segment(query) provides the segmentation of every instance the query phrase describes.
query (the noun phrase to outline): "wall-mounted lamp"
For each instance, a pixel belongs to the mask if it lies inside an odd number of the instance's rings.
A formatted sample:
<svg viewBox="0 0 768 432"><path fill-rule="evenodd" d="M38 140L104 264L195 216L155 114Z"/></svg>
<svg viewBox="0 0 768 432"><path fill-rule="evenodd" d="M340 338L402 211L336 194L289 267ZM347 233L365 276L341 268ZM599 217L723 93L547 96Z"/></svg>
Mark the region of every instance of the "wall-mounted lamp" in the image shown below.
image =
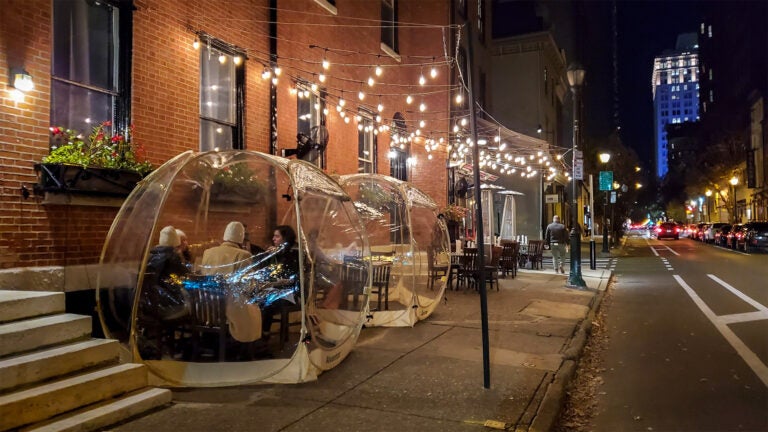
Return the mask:
<svg viewBox="0 0 768 432"><path fill-rule="evenodd" d="M539 135L540 134L543 132L543 129L540 123L537 127L536 131Z"/></svg>
<svg viewBox="0 0 768 432"><path fill-rule="evenodd" d="M12 83L13 87L22 92L28 92L34 89L34 83L30 74L25 70L21 69L13 72Z"/></svg>

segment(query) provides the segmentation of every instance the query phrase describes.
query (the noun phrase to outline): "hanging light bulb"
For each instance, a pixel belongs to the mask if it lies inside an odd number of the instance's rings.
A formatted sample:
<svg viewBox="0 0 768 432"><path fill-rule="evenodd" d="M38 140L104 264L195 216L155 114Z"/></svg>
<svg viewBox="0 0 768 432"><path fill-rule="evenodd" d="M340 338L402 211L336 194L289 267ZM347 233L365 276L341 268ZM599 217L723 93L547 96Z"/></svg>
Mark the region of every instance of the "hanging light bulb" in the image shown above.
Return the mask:
<svg viewBox="0 0 768 432"><path fill-rule="evenodd" d="M419 85L424 86L426 82L426 79L422 73L419 78Z"/></svg>
<svg viewBox="0 0 768 432"><path fill-rule="evenodd" d="M432 66L430 70L430 75L433 79L437 77L438 73L438 72L435 66Z"/></svg>
<svg viewBox="0 0 768 432"><path fill-rule="evenodd" d="M411 95L407 95L406 99L406 103L410 105L413 101L413 97Z"/></svg>
<svg viewBox="0 0 768 432"><path fill-rule="evenodd" d="M195 50L198 50L200 47L200 42L198 38L199 37L196 37L192 45Z"/></svg>
<svg viewBox="0 0 768 432"><path fill-rule="evenodd" d="M226 57L226 56L222 54L218 57L218 62L219 60L220 64L224 64L225 63L227 58Z"/></svg>
<svg viewBox="0 0 768 432"><path fill-rule="evenodd" d="M234 56L233 61L235 65L240 65L242 62L242 57L238 55L236 56Z"/></svg>
<svg viewBox="0 0 768 432"><path fill-rule="evenodd" d="M373 87L375 83L375 81L373 77L369 77L368 76L367 83L369 87Z"/></svg>
<svg viewBox="0 0 768 432"><path fill-rule="evenodd" d="M267 68L265 68L262 73L262 78L265 79L265 80L270 78L271 76L271 71Z"/></svg>
<svg viewBox="0 0 768 432"><path fill-rule="evenodd" d="M282 72L282 71L281 67L277 66L275 66L274 69L274 75L276 76L280 76Z"/></svg>
<svg viewBox="0 0 768 432"><path fill-rule="evenodd" d="M342 97L339 101L339 106L344 107L346 102Z"/></svg>
<svg viewBox="0 0 768 432"><path fill-rule="evenodd" d="M425 103L423 101L419 106L419 110L422 112L426 111L427 108Z"/></svg>
<svg viewBox="0 0 768 432"><path fill-rule="evenodd" d="M456 94L455 99L456 104L461 104L463 101L463 96L461 92L460 92Z"/></svg>
<svg viewBox="0 0 768 432"><path fill-rule="evenodd" d="M382 112L384 108L383 104L380 101L377 106L377 110L378 112Z"/></svg>
<svg viewBox="0 0 768 432"><path fill-rule="evenodd" d="M344 117L344 121L347 125L350 121L350 118L347 116L348 117Z"/></svg>
<svg viewBox="0 0 768 432"><path fill-rule="evenodd" d="M383 71L383 70L378 64L375 68L375 75L378 77L382 75Z"/></svg>
<svg viewBox="0 0 768 432"><path fill-rule="evenodd" d="M315 92L318 90L318 87L316 83L312 83L311 85L311 89L314 93Z"/></svg>
<svg viewBox="0 0 768 432"><path fill-rule="evenodd" d="M365 98L365 94L361 89L358 93L358 97L360 101L364 100Z"/></svg>
<svg viewBox="0 0 768 432"><path fill-rule="evenodd" d="M320 73L318 77L319 81L322 83L324 83L326 81L326 77L325 74L321 73Z"/></svg>
<svg viewBox="0 0 768 432"><path fill-rule="evenodd" d="M330 66L330 65L329 61L325 58L323 58L322 63L322 68L326 70L328 70Z"/></svg>
<svg viewBox="0 0 768 432"><path fill-rule="evenodd" d="M275 77L272 77L271 81L272 85L277 85L278 83L278 79L275 75Z"/></svg>
<svg viewBox="0 0 768 432"><path fill-rule="evenodd" d="M424 128L426 126L426 122L423 120L422 119L419 123L420 128Z"/></svg>
<svg viewBox="0 0 768 432"><path fill-rule="evenodd" d="M382 119L383 118L379 115L377 115L375 119L377 123L381 123Z"/></svg>

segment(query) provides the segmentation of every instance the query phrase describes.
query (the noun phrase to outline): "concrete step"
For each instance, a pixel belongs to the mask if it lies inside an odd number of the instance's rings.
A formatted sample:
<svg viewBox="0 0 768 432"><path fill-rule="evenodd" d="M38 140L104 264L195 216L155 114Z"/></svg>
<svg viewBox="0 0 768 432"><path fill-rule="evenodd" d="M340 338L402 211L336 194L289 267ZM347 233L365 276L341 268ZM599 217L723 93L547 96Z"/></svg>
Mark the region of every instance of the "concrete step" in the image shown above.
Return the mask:
<svg viewBox="0 0 768 432"><path fill-rule="evenodd" d="M123 364L105 368L41 385L36 387L6 394L0 396L0 430L5 430L33 424L88 405L115 397L147 386L147 372L144 365L134 364Z"/></svg>
<svg viewBox="0 0 768 432"><path fill-rule="evenodd" d="M127 419L154 408L169 404L172 399L172 392L166 389L152 388L146 388L125 395L119 398L88 406L84 408L20 430L26 432L85 432L94 431Z"/></svg>
<svg viewBox="0 0 768 432"><path fill-rule="evenodd" d="M12 356L0 359L0 393L17 387L31 384L59 376L70 374L79 370L93 368L97 366L118 363L119 359L119 344L116 340L96 339L92 339L25 354Z"/></svg>
<svg viewBox="0 0 768 432"><path fill-rule="evenodd" d="M0 357L33 350L48 346L60 344L81 339L90 338L91 332L91 317L67 313L0 324Z"/></svg>
<svg viewBox="0 0 768 432"><path fill-rule="evenodd" d="M0 323L9 322L27 318L65 312L65 297L64 293L54 292L36 292L20 291L0 290Z"/></svg>

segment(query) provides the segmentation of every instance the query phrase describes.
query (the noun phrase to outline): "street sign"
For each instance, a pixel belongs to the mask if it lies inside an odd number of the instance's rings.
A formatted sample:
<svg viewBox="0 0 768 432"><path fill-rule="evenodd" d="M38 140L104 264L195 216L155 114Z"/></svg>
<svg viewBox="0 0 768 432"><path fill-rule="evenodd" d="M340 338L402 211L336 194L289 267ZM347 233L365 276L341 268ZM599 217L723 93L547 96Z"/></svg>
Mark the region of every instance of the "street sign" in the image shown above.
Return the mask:
<svg viewBox="0 0 768 432"><path fill-rule="evenodd" d="M612 190L613 182L613 175L612 171L599 171L599 191L608 191Z"/></svg>
<svg viewBox="0 0 768 432"><path fill-rule="evenodd" d="M583 157L583 151L579 150L574 150L574 157L577 159L582 159Z"/></svg>
<svg viewBox="0 0 768 432"><path fill-rule="evenodd" d="M573 176L575 180L583 180L583 176L584 171L583 164L583 159L575 159L574 162L573 172Z"/></svg>
<svg viewBox="0 0 768 432"><path fill-rule="evenodd" d="M617 195L616 191L611 191L610 196L610 202L611 204L615 204L616 203Z"/></svg>

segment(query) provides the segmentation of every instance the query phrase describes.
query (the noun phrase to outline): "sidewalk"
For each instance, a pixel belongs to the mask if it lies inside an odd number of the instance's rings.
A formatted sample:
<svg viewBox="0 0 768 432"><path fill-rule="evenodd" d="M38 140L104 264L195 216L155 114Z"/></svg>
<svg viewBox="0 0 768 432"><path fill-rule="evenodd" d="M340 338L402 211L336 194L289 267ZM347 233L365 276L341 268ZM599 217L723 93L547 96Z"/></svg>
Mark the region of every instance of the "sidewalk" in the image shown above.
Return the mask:
<svg viewBox="0 0 768 432"><path fill-rule="evenodd" d="M490 389L483 388L483 363L479 295L475 292L447 291L445 300L428 319L410 328L365 328L354 350L340 366L321 375L316 382L294 385L270 385L207 389L180 389L174 391L174 402L171 406L110 429L116 431L156 431L160 430L203 431L482 431L487 420L499 422L496 428L517 431L548 431L557 418L565 391L585 342L592 319L591 315L602 297L611 272L602 270L591 271L587 262L582 273L589 289L573 290L564 287L567 275L558 275L550 268L543 270L522 270L516 278L500 279L500 291L488 292L488 312L490 349Z"/></svg>

